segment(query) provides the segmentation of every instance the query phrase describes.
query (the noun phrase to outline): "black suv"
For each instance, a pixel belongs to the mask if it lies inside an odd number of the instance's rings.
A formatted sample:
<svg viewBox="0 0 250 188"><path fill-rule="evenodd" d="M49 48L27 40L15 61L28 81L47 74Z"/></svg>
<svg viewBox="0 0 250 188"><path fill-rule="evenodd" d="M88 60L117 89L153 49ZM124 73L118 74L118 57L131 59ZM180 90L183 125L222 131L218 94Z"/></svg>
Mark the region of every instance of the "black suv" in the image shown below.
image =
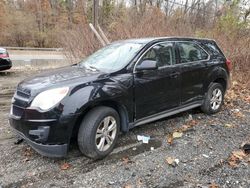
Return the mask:
<svg viewBox="0 0 250 188"><path fill-rule="evenodd" d="M61 157L67 154L71 138L77 137L79 147L82 153L88 157L95 159L103 158L112 151L117 140L119 132L126 132L133 127L144 124L184 111L198 107L207 114L217 113L221 108L225 92L228 86L229 74L231 63L225 57L214 40L189 38L146 38L144 39L134 39L115 42L99 50L77 64L37 75L27 79L18 84L17 89L13 97L9 121L14 130L22 137L38 152L43 155L53 157Z"/></svg>

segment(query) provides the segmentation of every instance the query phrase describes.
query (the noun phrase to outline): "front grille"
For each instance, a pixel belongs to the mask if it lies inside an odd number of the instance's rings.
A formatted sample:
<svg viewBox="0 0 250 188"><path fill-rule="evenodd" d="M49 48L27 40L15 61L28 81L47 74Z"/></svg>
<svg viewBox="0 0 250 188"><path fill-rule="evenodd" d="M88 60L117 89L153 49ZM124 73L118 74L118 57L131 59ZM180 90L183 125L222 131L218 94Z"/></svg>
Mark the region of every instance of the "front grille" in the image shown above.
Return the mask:
<svg viewBox="0 0 250 188"><path fill-rule="evenodd" d="M12 109L11 111L12 115L19 117L21 117L23 115L24 109L28 107L29 106L30 98L30 93L29 93L25 91L23 91L19 89L17 89L17 91L15 93L13 98L14 98L12 105Z"/></svg>

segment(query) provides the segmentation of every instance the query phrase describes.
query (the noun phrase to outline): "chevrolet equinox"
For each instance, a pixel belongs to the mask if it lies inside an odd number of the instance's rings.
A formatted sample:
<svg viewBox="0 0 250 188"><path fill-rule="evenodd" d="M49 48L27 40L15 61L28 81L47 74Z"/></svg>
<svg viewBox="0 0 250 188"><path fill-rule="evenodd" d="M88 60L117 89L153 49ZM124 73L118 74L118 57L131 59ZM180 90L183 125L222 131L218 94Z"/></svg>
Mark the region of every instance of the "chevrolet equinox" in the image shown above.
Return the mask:
<svg viewBox="0 0 250 188"><path fill-rule="evenodd" d="M204 39L169 37L170 38L155 38L133 39L114 42L99 50L77 64L57 69L31 77L19 83L13 98L9 118L10 124L18 135L25 139L27 143L42 155L50 157L64 157L67 153L71 139L77 137L79 149L85 156L95 159L102 159L113 150L120 132L126 132L136 126L144 124L194 108L199 107L205 114L213 114L218 112L222 106L225 92L228 86L229 74L231 63L226 58L214 40Z"/></svg>

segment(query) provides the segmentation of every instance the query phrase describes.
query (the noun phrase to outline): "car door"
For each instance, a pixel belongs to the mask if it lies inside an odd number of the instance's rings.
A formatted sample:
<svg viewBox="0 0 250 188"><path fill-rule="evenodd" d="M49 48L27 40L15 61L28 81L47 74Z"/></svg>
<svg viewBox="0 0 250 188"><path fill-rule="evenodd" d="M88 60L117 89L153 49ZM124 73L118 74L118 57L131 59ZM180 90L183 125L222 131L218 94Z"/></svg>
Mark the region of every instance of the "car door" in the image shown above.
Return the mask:
<svg viewBox="0 0 250 188"><path fill-rule="evenodd" d="M150 47L141 57L135 66L134 77L135 117L136 120L170 109L179 105L180 101L180 86L179 67L176 63L176 55L173 42L161 42ZM144 60L155 61L158 68L154 70L143 70L137 71L135 67L139 66Z"/></svg>
<svg viewBox="0 0 250 188"><path fill-rule="evenodd" d="M210 61L209 60L209 54L200 46L194 42L177 42L176 45L179 53L181 72L181 104L184 105L199 101L199 100L203 99L204 92L203 90L204 80L206 77L207 67L206 62Z"/></svg>

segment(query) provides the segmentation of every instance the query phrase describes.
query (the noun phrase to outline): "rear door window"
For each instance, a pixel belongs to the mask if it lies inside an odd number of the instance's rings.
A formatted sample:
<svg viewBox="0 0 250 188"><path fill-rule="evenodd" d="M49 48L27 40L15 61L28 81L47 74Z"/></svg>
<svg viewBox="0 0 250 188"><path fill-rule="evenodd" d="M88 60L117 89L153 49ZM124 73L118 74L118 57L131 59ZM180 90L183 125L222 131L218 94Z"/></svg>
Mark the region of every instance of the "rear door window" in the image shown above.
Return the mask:
<svg viewBox="0 0 250 188"><path fill-rule="evenodd" d="M205 50L204 50L198 45L194 43L190 42L178 42L177 45L178 51L179 49L180 58L180 62L183 63L194 62L203 60L207 60L209 56Z"/></svg>

